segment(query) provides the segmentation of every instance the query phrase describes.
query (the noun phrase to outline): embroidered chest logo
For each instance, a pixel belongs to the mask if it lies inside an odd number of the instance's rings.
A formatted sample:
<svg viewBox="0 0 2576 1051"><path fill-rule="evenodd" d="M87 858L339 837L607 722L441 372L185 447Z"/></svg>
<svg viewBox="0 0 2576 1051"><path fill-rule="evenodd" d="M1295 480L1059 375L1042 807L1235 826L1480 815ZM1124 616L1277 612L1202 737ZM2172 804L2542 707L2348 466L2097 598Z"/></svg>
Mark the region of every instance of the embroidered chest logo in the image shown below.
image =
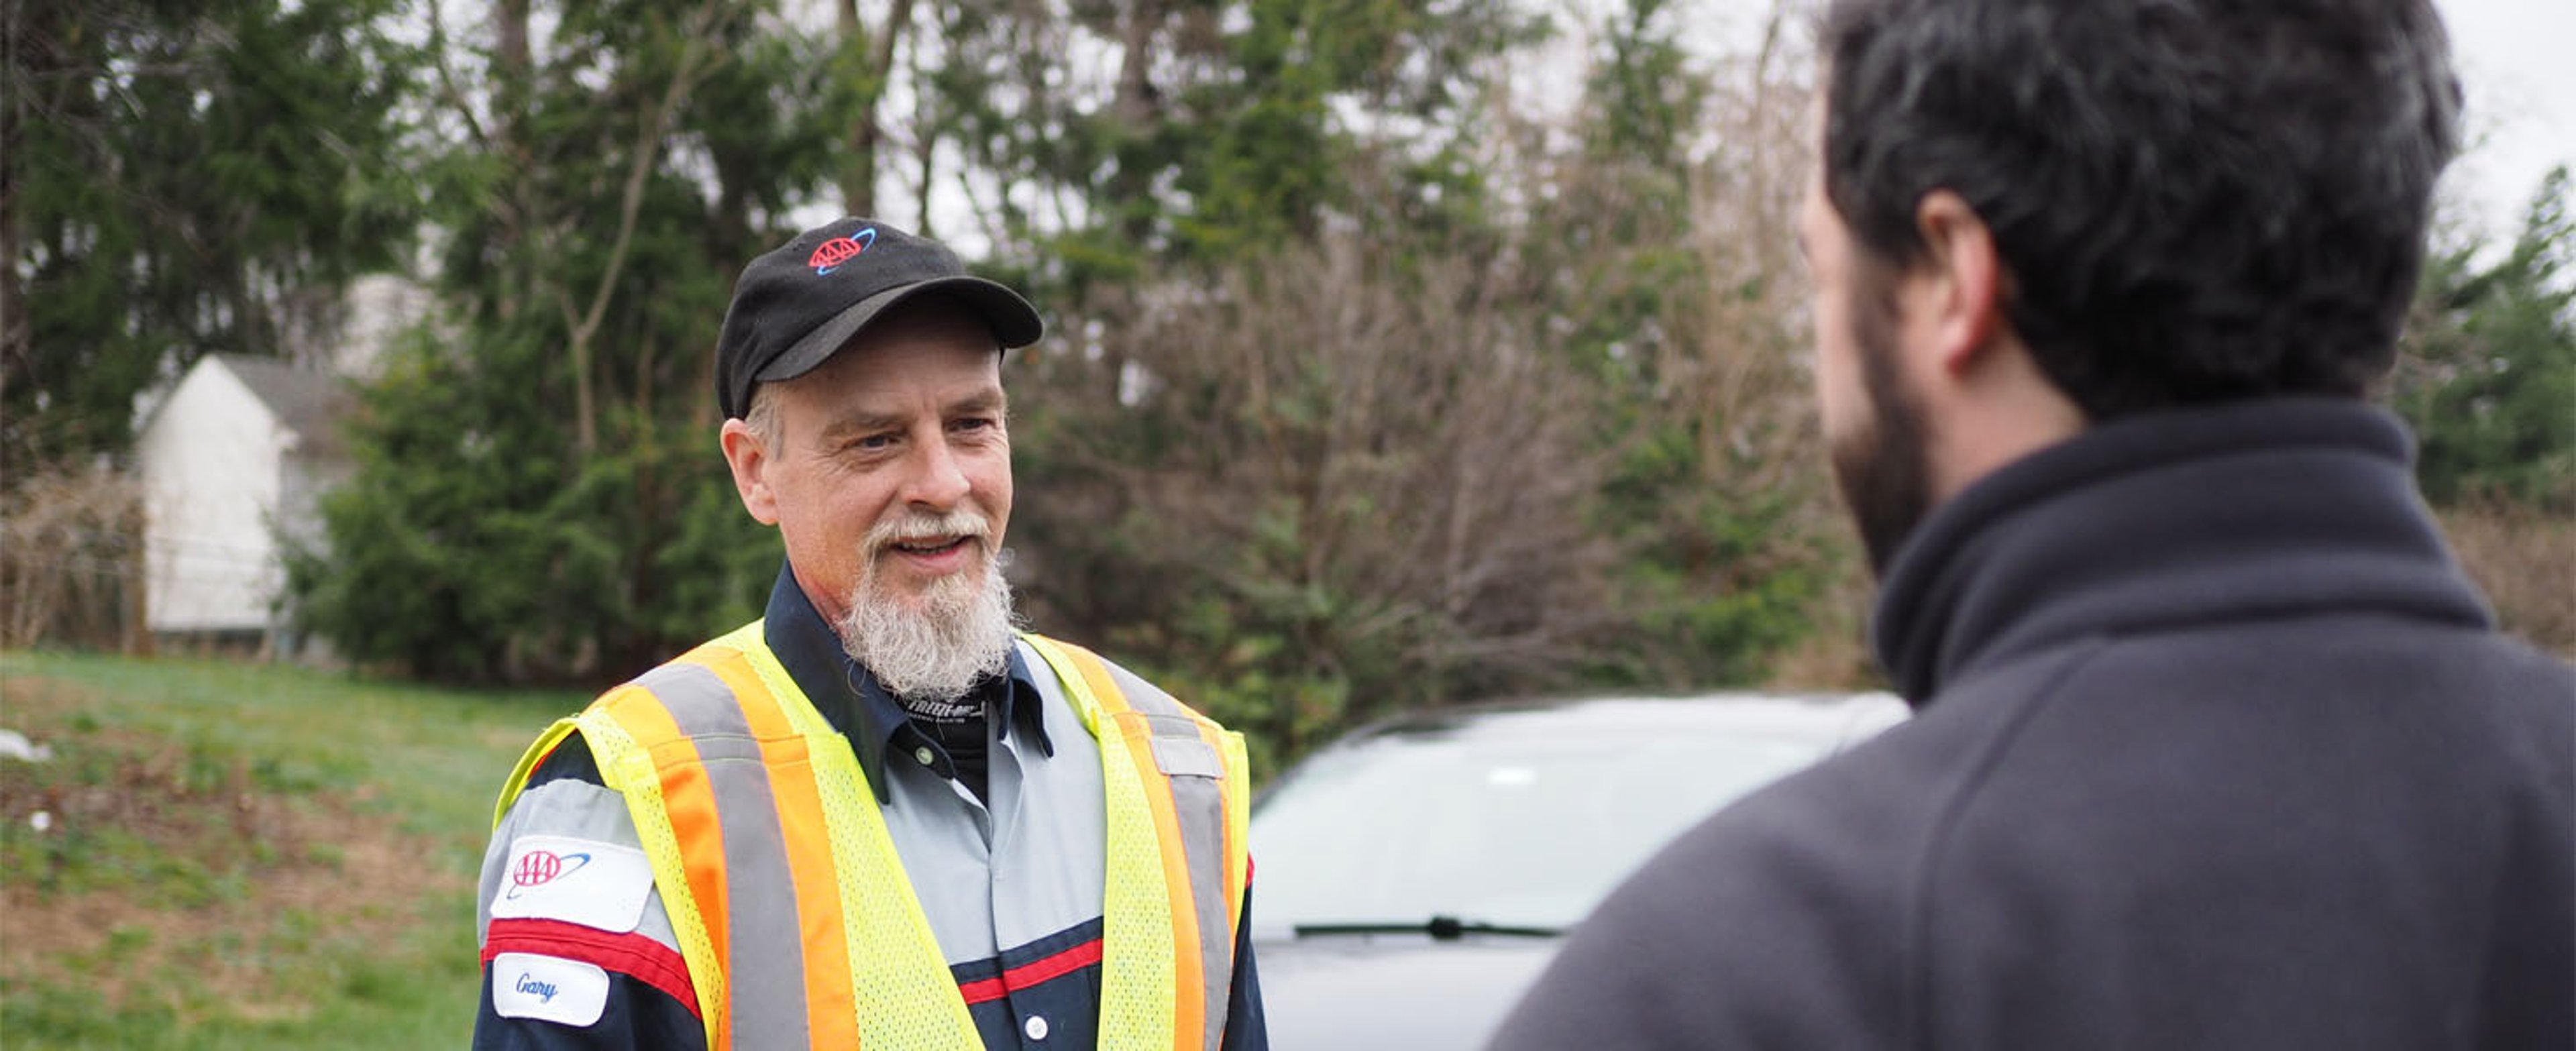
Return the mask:
<svg viewBox="0 0 2576 1051"><path fill-rule="evenodd" d="M505 900L518 898L522 892L541 889L560 878L572 875L590 863L591 855L587 853L560 855L544 850L532 850L521 856L511 872L510 877L513 885L504 895Z"/></svg>
<svg viewBox="0 0 2576 1051"><path fill-rule="evenodd" d="M826 276L838 269L842 264L866 251L876 239L877 233L873 226L859 230L851 237L839 237L828 240L817 247L809 257L808 264L818 276Z"/></svg>

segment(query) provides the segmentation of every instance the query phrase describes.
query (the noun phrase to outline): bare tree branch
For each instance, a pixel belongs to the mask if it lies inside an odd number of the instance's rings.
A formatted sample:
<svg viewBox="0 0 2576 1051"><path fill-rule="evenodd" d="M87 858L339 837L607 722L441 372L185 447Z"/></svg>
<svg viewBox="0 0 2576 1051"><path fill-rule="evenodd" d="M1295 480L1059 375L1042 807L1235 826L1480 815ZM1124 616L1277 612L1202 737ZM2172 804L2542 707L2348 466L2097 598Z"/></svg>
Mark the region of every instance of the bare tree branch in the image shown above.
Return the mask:
<svg viewBox="0 0 2576 1051"><path fill-rule="evenodd" d="M577 449L586 456L596 449L597 437L595 398L591 364L592 345L619 282L636 229L644 194L661 154L661 146L681 105L721 58L706 45L722 26L726 5L720 0L709 0L681 32L681 53L658 104L640 121L620 199L619 220L602 273L592 293L587 311L575 318L568 295L561 301L571 325L568 350L575 376Z"/></svg>
<svg viewBox="0 0 2576 1051"><path fill-rule="evenodd" d="M492 144L475 112L472 103L458 86L448 59L448 47L441 0L427 0L426 12L429 25L429 48L433 58L433 65L440 88L439 99L451 107L464 122L470 138L481 151L490 152Z"/></svg>

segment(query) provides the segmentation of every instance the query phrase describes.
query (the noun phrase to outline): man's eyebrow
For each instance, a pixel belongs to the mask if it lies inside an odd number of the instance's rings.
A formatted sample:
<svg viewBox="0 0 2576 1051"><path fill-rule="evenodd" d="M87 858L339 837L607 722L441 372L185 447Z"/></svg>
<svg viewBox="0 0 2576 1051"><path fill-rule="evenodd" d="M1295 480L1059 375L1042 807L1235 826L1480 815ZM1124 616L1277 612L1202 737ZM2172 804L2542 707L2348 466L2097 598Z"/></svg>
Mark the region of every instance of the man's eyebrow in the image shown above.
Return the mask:
<svg viewBox="0 0 2576 1051"><path fill-rule="evenodd" d="M990 388L954 402L948 408L949 414L995 414L1003 412L1007 406L1007 396L1000 388Z"/></svg>
<svg viewBox="0 0 2576 1051"><path fill-rule="evenodd" d="M855 410L836 419L821 430L817 439L827 445L864 434L901 429L906 421L902 415L861 410ZM1006 410L1007 399L1004 392L996 388L970 395L948 405L944 414L950 416L976 414L1000 414Z"/></svg>
<svg viewBox="0 0 2576 1051"><path fill-rule="evenodd" d="M819 436L820 440L828 443L859 435L898 428L902 422L899 417L891 414L861 411L843 415L824 427Z"/></svg>

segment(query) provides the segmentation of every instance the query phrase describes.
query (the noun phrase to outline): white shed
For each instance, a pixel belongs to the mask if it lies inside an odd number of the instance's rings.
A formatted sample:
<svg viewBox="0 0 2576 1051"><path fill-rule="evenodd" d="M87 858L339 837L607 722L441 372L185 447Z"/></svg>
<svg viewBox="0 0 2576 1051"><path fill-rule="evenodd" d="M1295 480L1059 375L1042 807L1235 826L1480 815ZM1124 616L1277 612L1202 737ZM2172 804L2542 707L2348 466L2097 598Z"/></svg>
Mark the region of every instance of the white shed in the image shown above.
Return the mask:
<svg viewBox="0 0 2576 1051"><path fill-rule="evenodd" d="M353 473L339 429L356 403L353 391L343 379L266 359L217 353L200 359L152 411L138 438L137 455L144 490L147 628L160 635L275 645L283 641L281 536L309 542L319 538L318 497Z"/></svg>

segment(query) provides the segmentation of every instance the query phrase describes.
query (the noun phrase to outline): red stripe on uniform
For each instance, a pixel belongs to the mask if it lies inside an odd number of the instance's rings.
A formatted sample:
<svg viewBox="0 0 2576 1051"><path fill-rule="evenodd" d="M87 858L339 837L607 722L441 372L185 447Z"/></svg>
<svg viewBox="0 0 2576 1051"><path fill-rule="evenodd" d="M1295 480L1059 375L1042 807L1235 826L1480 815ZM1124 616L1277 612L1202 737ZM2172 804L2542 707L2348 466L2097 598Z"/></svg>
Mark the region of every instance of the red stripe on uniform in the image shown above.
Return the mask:
<svg viewBox="0 0 2576 1051"><path fill-rule="evenodd" d="M633 933L614 934L567 922L539 919L498 919L491 922L480 959L487 967L500 952L530 953L590 963L611 972L630 976L672 997L695 1016L701 1012L685 962L676 951L647 936Z"/></svg>
<svg viewBox="0 0 2576 1051"><path fill-rule="evenodd" d="M1006 994L1028 988L1099 963L1103 955L1102 941L1094 940L1004 972L999 977L961 984L960 991L967 1004L973 1004L998 999Z"/></svg>

